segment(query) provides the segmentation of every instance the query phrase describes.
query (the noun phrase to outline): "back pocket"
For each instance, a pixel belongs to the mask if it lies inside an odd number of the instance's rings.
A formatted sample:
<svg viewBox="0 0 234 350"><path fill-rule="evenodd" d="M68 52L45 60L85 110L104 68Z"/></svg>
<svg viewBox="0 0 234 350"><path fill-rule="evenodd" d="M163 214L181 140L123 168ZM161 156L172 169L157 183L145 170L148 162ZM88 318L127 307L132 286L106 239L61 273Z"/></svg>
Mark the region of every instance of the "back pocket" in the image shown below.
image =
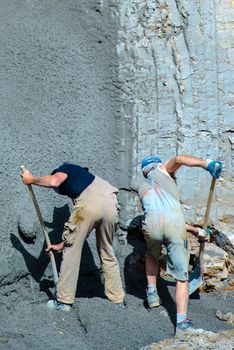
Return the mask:
<svg viewBox="0 0 234 350"><path fill-rule="evenodd" d="M77 225L72 223L68 221L64 225L64 229L62 237L64 242L66 246L70 246L74 244L75 240L75 238L76 232L74 232L77 226Z"/></svg>

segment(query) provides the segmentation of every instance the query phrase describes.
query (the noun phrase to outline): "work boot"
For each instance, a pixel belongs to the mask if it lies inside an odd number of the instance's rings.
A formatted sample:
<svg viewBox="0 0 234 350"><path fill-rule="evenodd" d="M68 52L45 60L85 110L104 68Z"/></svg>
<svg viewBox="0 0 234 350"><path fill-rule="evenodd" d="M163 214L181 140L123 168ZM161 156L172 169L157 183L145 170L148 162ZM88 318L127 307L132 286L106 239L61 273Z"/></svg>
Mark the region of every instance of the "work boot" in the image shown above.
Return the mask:
<svg viewBox="0 0 234 350"><path fill-rule="evenodd" d="M182 338L184 337L182 336L189 335L207 333L211 333L213 332L206 331L200 328L194 328L192 323L190 319L190 318L187 317L184 321L181 322L176 325L175 337Z"/></svg>
<svg viewBox="0 0 234 350"><path fill-rule="evenodd" d="M71 305L67 304L61 303L55 300L49 300L47 303L47 308L51 310L56 310L65 312L69 312L71 309L72 308Z"/></svg>
<svg viewBox="0 0 234 350"><path fill-rule="evenodd" d="M148 292L148 289L146 289L147 299L148 304L149 308L159 307L160 305L160 300L156 289L152 292Z"/></svg>

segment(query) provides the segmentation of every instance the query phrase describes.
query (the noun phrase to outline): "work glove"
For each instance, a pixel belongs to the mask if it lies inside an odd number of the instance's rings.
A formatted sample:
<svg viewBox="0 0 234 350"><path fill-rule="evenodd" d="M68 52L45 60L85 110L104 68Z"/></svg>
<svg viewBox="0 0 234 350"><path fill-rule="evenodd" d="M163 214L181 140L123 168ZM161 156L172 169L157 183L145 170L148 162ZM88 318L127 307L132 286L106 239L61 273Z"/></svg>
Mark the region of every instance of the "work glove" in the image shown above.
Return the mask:
<svg viewBox="0 0 234 350"><path fill-rule="evenodd" d="M200 229L202 228L197 228L198 232L198 234L197 238L202 241L209 241L210 239L210 237L211 231L209 227L207 227L206 230Z"/></svg>
<svg viewBox="0 0 234 350"><path fill-rule="evenodd" d="M218 178L219 178L222 168L222 162L216 161L215 159L215 161L208 159L206 159L206 170L210 172L211 176L217 179ZM216 169L215 166L217 163L218 165L218 166Z"/></svg>

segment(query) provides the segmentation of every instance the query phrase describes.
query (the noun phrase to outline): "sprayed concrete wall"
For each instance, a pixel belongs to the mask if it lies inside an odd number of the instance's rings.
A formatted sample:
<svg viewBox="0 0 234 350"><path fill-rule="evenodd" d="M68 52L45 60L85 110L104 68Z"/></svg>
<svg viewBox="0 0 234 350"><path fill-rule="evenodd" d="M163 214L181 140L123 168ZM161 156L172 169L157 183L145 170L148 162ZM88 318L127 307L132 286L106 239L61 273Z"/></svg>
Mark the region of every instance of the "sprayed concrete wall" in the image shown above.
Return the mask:
<svg viewBox="0 0 234 350"><path fill-rule="evenodd" d="M25 1L19 0L7 1L3 0L0 4L0 72L1 80L0 91L1 109L0 113L1 133L1 194L0 199L1 233L0 282L5 283L28 271L38 269L37 258L42 270L49 262L43 257L42 234L29 196L19 177L20 165L23 164L35 174L42 175L49 174L53 169L64 161L69 161L89 167L91 172L103 177L119 187L119 121L118 94L114 85L117 68L116 58L114 54L116 30L112 19L108 14L108 8L101 13L99 4L95 1L41 1L35 0ZM69 200L50 191L35 187L35 192L45 221L53 241L60 239L56 235L61 231L63 222L69 214ZM25 231L38 233L38 237L34 245L25 245L18 233L18 227Z"/></svg>
<svg viewBox="0 0 234 350"><path fill-rule="evenodd" d="M136 194L132 190L139 172L140 159L150 153L157 153L164 159L179 154L191 154L206 158L218 158L224 161L223 176L217 184L215 203L212 207L211 219L217 228L230 232L234 229L233 215L234 123L232 114L233 98L231 85L233 68L233 5L232 1L187 1L183 0L151 1L95 0L83 1L39 1L5 0L0 3L1 84L0 88L1 110L1 142L3 151L1 155L1 234L0 283L7 283L24 274L30 269L32 275L37 270L39 261L43 274L48 263L43 254L42 237L35 213L26 190L19 177L19 167L22 163L37 175L48 173L64 160L89 166L91 171L104 177L115 185L124 188L119 197L122 204L121 227L126 230L129 222L140 213ZM181 169L177 176L187 221L195 223L202 222L210 178L208 173L199 169ZM59 239L63 224L69 213L69 202L50 191L36 188L35 192L48 228L54 240ZM33 246L26 245L18 235L20 229L37 233L38 238ZM124 259L124 251L120 249L120 258ZM92 249L95 242L89 241Z"/></svg>

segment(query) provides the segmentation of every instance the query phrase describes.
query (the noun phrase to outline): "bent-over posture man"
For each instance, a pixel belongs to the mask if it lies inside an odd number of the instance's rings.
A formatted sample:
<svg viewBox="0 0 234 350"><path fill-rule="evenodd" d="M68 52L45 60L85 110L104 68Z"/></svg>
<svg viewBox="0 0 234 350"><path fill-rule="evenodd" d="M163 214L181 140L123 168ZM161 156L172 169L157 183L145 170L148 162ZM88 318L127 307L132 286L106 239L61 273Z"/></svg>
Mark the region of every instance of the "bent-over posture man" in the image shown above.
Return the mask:
<svg viewBox="0 0 234 350"><path fill-rule="evenodd" d="M187 316L187 311L189 294L188 287L188 276L189 254L187 239L186 225L176 183L174 173L183 165L191 167L200 167L209 171L213 177L219 178L223 163L210 160L204 160L191 156L181 155L174 158L163 163L159 157L155 156L151 156L143 159L141 163L142 172L145 178L139 188L139 195L144 212L144 217L143 228L148 250L146 256L146 271L148 283L147 296L148 302L152 307L159 306L159 299L156 284L156 277L158 273L158 259L160 255L162 243L166 245L167 251L167 273L176 278L176 303L177 315L176 334L193 329L190 319ZM196 234L192 227L187 226L188 230ZM216 169L216 163L219 163Z"/></svg>
<svg viewBox="0 0 234 350"><path fill-rule="evenodd" d="M106 181L90 173L87 169L80 166L68 163L64 163L47 176L33 176L30 172L21 174L22 179L25 186L31 184L54 189L58 193L62 195L66 195L73 200L74 206L69 219L65 224L61 243L48 247L48 253L52 250L57 251L63 250L63 258L57 285L56 300L51 300L46 304L50 308L65 311L69 311L74 301L79 273L82 248L85 240L89 233L94 229L96 230L96 240L98 253L101 261L105 287L105 294L110 301L116 304L123 305L124 296L118 263L112 246L118 220L118 204L116 195L118 190Z"/></svg>

